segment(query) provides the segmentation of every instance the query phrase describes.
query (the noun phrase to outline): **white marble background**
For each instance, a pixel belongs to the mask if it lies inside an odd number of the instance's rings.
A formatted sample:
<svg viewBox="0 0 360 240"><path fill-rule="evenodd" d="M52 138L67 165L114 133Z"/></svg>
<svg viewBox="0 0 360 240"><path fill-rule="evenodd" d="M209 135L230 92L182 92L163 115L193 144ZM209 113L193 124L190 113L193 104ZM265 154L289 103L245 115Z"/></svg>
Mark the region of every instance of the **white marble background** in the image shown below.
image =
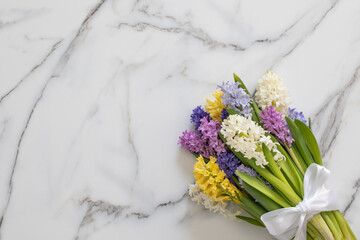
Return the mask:
<svg viewBox="0 0 360 240"><path fill-rule="evenodd" d="M29 240L52 239L244 239L272 239L265 230L251 226L246 223L227 220L220 215L208 212L188 199L186 193L188 184L193 182L192 172L193 156L177 146L177 139L183 130L190 128L189 115L196 105L204 104L218 83L232 79L232 72L238 73L252 91L260 76L270 69L282 76L291 91L293 104L313 118L314 127L324 155L326 166L332 171L331 186L338 194L341 208L357 236L360 237L360 159L359 155L360 111L360 0L303 0L233 0L226 1L204 0L185 0L179 1L151 0L1 0L0 7L0 240L25 239Z"/></svg>

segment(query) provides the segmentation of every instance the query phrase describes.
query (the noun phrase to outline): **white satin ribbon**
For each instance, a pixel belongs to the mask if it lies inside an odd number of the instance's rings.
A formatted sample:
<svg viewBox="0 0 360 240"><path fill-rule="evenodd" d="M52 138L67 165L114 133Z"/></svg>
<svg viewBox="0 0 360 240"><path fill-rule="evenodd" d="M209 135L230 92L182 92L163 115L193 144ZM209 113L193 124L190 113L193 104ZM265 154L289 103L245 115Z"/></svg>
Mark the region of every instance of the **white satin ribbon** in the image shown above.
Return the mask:
<svg viewBox="0 0 360 240"><path fill-rule="evenodd" d="M296 207L283 208L269 212L261 216L261 220L265 225L271 235L280 240L290 240L295 236L295 240L306 240L306 226L311 217L323 211L330 211L338 209L337 200L333 191L326 188L325 183L331 172L324 167L314 163L307 168L304 177L304 196L303 201L299 203Z"/></svg>

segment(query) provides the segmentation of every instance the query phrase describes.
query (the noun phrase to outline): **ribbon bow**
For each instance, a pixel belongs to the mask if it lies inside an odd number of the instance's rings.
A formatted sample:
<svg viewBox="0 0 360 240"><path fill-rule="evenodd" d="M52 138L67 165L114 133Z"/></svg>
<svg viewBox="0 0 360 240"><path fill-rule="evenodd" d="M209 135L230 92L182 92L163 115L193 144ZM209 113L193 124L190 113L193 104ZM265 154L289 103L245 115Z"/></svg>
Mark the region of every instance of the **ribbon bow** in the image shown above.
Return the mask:
<svg viewBox="0 0 360 240"><path fill-rule="evenodd" d="M287 240L291 239L295 236L295 240L306 240L306 226L311 217L323 211L330 211L338 209L337 201L333 192L325 187L325 183L331 172L324 167L314 163L307 168L304 177L304 196L303 201L299 203L296 207L291 207L275 210L262 215L261 219L271 235L280 240Z"/></svg>

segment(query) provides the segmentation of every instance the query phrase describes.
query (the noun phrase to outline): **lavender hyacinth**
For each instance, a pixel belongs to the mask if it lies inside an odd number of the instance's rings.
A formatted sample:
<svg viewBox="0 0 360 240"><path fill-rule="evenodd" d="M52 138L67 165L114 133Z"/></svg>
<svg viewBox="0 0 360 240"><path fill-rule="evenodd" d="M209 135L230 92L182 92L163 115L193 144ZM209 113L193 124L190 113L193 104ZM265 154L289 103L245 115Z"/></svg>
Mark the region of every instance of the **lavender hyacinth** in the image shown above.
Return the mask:
<svg viewBox="0 0 360 240"><path fill-rule="evenodd" d="M225 152L227 148L220 138L218 134L221 128L220 123L211 119L211 120L206 116L199 120L200 124L197 131L184 131L182 135L179 139L178 145L179 144L184 148L190 151L201 155L207 158L211 156L217 157L220 153Z"/></svg>
<svg viewBox="0 0 360 240"><path fill-rule="evenodd" d="M197 131L200 125L200 120L205 117L208 119L209 119L209 114L202 109L201 106L197 106L194 110L193 108L193 112L190 117L191 117L191 122L195 123L195 128Z"/></svg>
<svg viewBox="0 0 360 240"><path fill-rule="evenodd" d="M179 137L179 139L178 144L179 144L184 148L194 153L196 153L204 156L205 157L209 157L209 156L214 154L213 150L208 148L205 142L200 133L192 131L184 131L182 136Z"/></svg>
<svg viewBox="0 0 360 240"><path fill-rule="evenodd" d="M221 97L224 105L235 110L236 110L247 118L252 116L251 113L251 109L250 105L251 99L244 89L240 88L238 82L231 83L227 82L223 82L223 84L217 87L221 89L223 93Z"/></svg>
<svg viewBox="0 0 360 240"><path fill-rule="evenodd" d="M291 107L288 108L289 114L288 112L288 117L293 120L297 119L301 121L306 124L307 124L307 121L303 113L304 112L300 112L296 111L296 108L289 108Z"/></svg>
<svg viewBox="0 0 360 240"><path fill-rule="evenodd" d="M274 106L270 106L265 110L263 110L260 114L261 119L260 123L262 123L264 128L274 135L282 144L286 144L290 148L293 141L293 139L291 135L289 129L286 125L286 123L281 113L277 112Z"/></svg>
<svg viewBox="0 0 360 240"><path fill-rule="evenodd" d="M235 174L235 172L241 163L236 156L236 155L231 152L224 152L219 154L217 161L218 164L220 169L225 172L226 176L226 178L230 179L231 182L234 183L232 179L232 178Z"/></svg>
<svg viewBox="0 0 360 240"><path fill-rule="evenodd" d="M244 165L245 164L241 164L236 170L240 171L241 172L245 173L254 177L259 178L270 188L273 189L273 188L269 182L264 179L253 169ZM238 176L239 184L244 188L242 179L239 177Z"/></svg>
<svg viewBox="0 0 360 240"><path fill-rule="evenodd" d="M220 138L218 134L221 128L220 122L212 120L213 119L209 120L205 117L200 120L200 125L198 129L200 132L202 136L202 138L206 143L209 148L214 150L218 156L221 152L226 152L225 144Z"/></svg>

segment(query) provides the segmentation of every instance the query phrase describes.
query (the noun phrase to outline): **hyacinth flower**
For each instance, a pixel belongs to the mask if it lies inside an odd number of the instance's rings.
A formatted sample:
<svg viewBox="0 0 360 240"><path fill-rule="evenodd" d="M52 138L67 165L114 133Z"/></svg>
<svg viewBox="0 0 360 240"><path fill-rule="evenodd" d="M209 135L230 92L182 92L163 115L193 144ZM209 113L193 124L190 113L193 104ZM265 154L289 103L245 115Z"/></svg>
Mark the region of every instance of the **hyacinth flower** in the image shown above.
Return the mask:
<svg viewBox="0 0 360 240"><path fill-rule="evenodd" d="M234 110L241 114L245 117L247 118L252 116L250 104L252 100L251 99L249 95L245 92L245 90L238 86L241 84L238 82L232 82L234 83L227 82L223 82L223 84L218 86L222 91L223 93L221 97L223 101L223 103L226 107Z"/></svg>
<svg viewBox="0 0 360 240"><path fill-rule="evenodd" d="M195 125L195 131L184 131L178 142L182 147L188 150L193 153L204 156L204 157L217 156L221 153L226 151L225 145L222 141L218 135L221 127L220 123L209 118L209 114L202 110L201 106L197 106L193 111L191 115L191 120Z"/></svg>
<svg viewBox="0 0 360 240"><path fill-rule="evenodd" d="M250 93L241 79L235 74L233 74L234 80L237 84L238 82L238 87L244 90L246 94L250 97L250 101L249 104L251 108L252 120L256 122L259 122L260 120L259 113L260 115L260 110L259 108L252 97ZM231 114L235 114L236 112L232 111L234 110L229 109L229 113Z"/></svg>
<svg viewBox="0 0 360 240"><path fill-rule="evenodd" d="M233 176L237 176L235 174L235 172L240 165L241 163L237 157L231 152L226 152L219 154L219 155L217 159L217 163L222 171L225 172L227 178L229 179L231 183L235 184L232 179Z"/></svg>
<svg viewBox="0 0 360 240"><path fill-rule="evenodd" d="M221 123L222 122L221 115L222 112L225 107L225 105L224 105L221 97L223 94L224 93L220 90L216 90L213 94L214 99L209 99L211 98L206 99L207 104L205 106L206 111L208 112L211 118L212 119L217 121Z"/></svg>
<svg viewBox="0 0 360 240"><path fill-rule="evenodd" d="M216 158L210 157L209 161L206 163L203 157L199 156L196 160L198 161L194 165L194 170L193 170L196 181L195 183L198 185L201 191L214 201L220 201L222 202L231 201L235 203L252 216L255 218L253 219L243 216L235 216L244 220L256 225L263 226L261 222L260 218L266 211L262 207L257 204L245 194L244 194L234 185L230 182L228 178L225 178L225 173L220 169Z"/></svg>
<svg viewBox="0 0 360 240"><path fill-rule="evenodd" d="M278 139L280 143L287 146L287 147L291 147L291 143L293 142L293 138L292 137L289 129L286 125L286 123L281 113L277 112L274 106L269 106L267 109L263 110L260 114L261 119L260 122L266 130L272 134Z"/></svg>
<svg viewBox="0 0 360 240"><path fill-rule="evenodd" d="M188 192L191 199L193 201L200 205L202 205L207 209L214 213L218 212L222 215L231 219L234 219L242 213L241 209L235 210L237 211L229 210L228 207L228 201L215 201L212 199L201 190L199 185L197 184L191 184L190 183Z"/></svg>
<svg viewBox="0 0 360 240"><path fill-rule="evenodd" d="M274 106L281 114L288 115L288 108L290 103L290 99L288 90L284 84L282 79L276 74L270 71L268 71L260 80L257 85L256 89L255 98L257 104L262 110L266 109L270 106Z"/></svg>
<svg viewBox="0 0 360 240"><path fill-rule="evenodd" d="M288 117L294 121L296 120L294 119L297 119L301 121L305 124L307 124L307 121L303 113L303 112L296 111L296 108L290 108L289 106L288 111Z"/></svg>
<svg viewBox="0 0 360 240"><path fill-rule="evenodd" d="M214 209L215 196L228 197L223 199L219 198L219 209L226 202L234 202L254 218L241 216L237 217L255 225L262 225L260 217L263 213L281 208L294 207L304 198L303 179L303 173L312 162L322 165L320 152L315 138L307 125L302 113L298 113L294 110L288 108L287 112L283 110L288 103L288 97L280 96L270 96L276 99L284 100L282 104L277 104L274 99L269 105L261 107L263 114L252 98L242 81L234 74L235 82L239 82L238 87L242 89L248 94L252 101L249 103L251 107L252 119L243 117L240 112L230 108L225 111L222 97L223 91L215 97L211 110L215 110L213 116L218 116L222 122L221 129L218 134L233 155L228 155L226 151L218 154L218 159L214 158L207 159L202 157L201 164L195 164L199 169L203 169L203 178L195 175L195 168L194 175L197 180L202 179L204 184L201 188L207 190L209 186L214 187L214 182L221 191L230 186L237 188L233 193L228 192L218 195L201 190L200 186L202 182L197 182L196 186L201 192L193 198L200 202L206 199L209 210ZM307 224L307 239L344 239L348 240L356 239L342 214L338 210L329 212L323 212L312 217ZM272 89L273 92L288 94L286 90ZM234 201L234 196L239 196L235 193L240 193L241 200ZM214 181L214 176L218 177L219 182ZM281 126L279 124L280 114L282 118ZM236 170L234 175L234 166L238 166ZM272 83L283 83L277 80ZM235 155L239 162L231 156ZM220 182L224 182L222 189ZM206 108L211 117L211 112ZM214 202L209 204L209 199ZM268 123L264 122L267 117ZM284 126L288 127L286 132ZM286 120L285 125L284 116Z"/></svg>
<svg viewBox="0 0 360 240"><path fill-rule="evenodd" d="M266 138L265 134L257 124L249 119L248 120L252 122L246 122L244 117L240 115L230 115L228 119L223 122L220 134L222 138L237 157L246 165L252 168L275 188L274 190L268 187L264 182L257 178L246 173L237 170L236 173L241 179L247 193L253 197L268 211L272 211L280 208L293 207L302 201L302 195L296 192L281 171L277 163L283 161L275 161L275 152L267 147L264 141L260 150L259 146L253 147L255 146L240 147L237 152L238 146L232 142L236 138L238 143L241 138L254 138L252 139ZM314 229L322 230L323 235L329 236L330 232L323 218L319 215L315 215L308 224L309 228L315 231ZM263 166L265 162L261 161L261 165L256 157L258 157L260 151L262 153L267 163ZM250 141L242 141L242 146L243 144ZM310 233L315 236L314 232ZM232 120L233 124L229 124Z"/></svg>
<svg viewBox="0 0 360 240"><path fill-rule="evenodd" d="M276 145L279 145L273 142L270 137L265 135L266 131L260 126L249 118L245 118L244 116L236 114L232 114L227 119L223 121L221 131L222 136L226 139L226 143L237 152L241 152L246 158L250 159L254 158L256 165L263 167L268 164L263 153L262 148L263 142L268 148L276 153L274 157L275 161L284 160L284 156L279 152Z"/></svg>
<svg viewBox="0 0 360 240"><path fill-rule="evenodd" d="M229 116L229 114L226 108L224 108L221 112L221 113L220 117L222 121L225 119L227 119Z"/></svg>
<svg viewBox="0 0 360 240"><path fill-rule="evenodd" d="M204 117L210 120L210 118L209 113L205 112L202 108L201 106L197 106L194 110L193 108L193 112L190 117L190 121L195 124L195 130L199 130L198 129L200 125L200 120L204 118Z"/></svg>
<svg viewBox="0 0 360 240"><path fill-rule="evenodd" d="M274 153L264 144L262 145L266 161L270 164L265 164L265 169L257 165L255 158L250 159L244 156L244 152L237 152L227 141L232 139L227 139L222 135L223 131L220 132L220 136L227 145L244 164L251 167L274 187L277 191L273 192L264 183L255 177L243 171L235 171L244 183L246 192L258 200L266 210L271 211L279 207L286 207L286 205L295 206L300 202L303 196L303 175L300 173L302 166L294 166L291 162L298 160L304 166L302 171L306 171L307 167L312 163L322 164L321 156L319 148L315 138L311 130L304 122L305 118L297 119L302 117L299 113L293 120L286 116L286 122L291 133L285 136L292 136L291 147L287 146L290 142L282 137L282 143L287 152L281 146L277 146L278 150L285 156L286 161L273 161ZM323 212L314 216L308 224L308 239L316 239L320 238L331 239L356 239L342 214L338 211L332 211L330 212ZM278 104L271 102L272 103L263 107L265 110L271 106L275 107L283 106L285 109L286 104ZM282 103L288 103L288 98L283 96L277 96L281 99L286 100ZM270 136L275 143L278 140L274 137L275 131ZM233 131L237 134L242 134L234 129L229 128L229 132ZM283 88L282 91L277 92L288 94ZM286 115L286 111L283 111L281 115ZM281 176L282 172L286 177L285 179ZM258 149L252 148L255 152ZM289 111L290 115L294 113ZM227 126L223 124L223 128ZM252 108L256 109L256 106ZM281 193L281 195L276 194Z"/></svg>

